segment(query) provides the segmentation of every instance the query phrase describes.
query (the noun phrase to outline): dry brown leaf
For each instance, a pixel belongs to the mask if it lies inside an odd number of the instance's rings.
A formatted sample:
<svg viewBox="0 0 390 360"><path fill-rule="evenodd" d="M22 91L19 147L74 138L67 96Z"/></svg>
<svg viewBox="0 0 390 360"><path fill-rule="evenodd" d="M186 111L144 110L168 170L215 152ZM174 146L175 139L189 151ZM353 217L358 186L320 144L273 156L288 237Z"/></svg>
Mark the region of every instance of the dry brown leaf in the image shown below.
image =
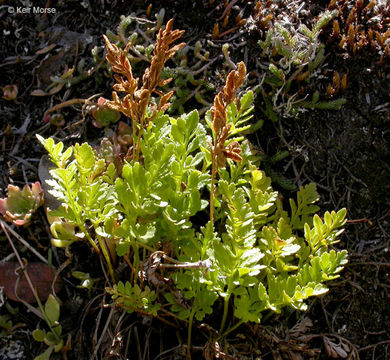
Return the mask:
<svg viewBox="0 0 390 360"><path fill-rule="evenodd" d="M351 350L349 346L345 343L341 341L337 344L329 339L328 337L324 336L323 335L323 340L325 348L327 355L333 358L338 359L344 359L348 358L348 355Z"/></svg>
<svg viewBox="0 0 390 360"><path fill-rule="evenodd" d="M40 89L35 89L37 90L33 90L30 94L32 96L45 96L50 95L44 91Z"/></svg>
<svg viewBox="0 0 390 360"><path fill-rule="evenodd" d="M48 94L49 95L53 95L57 93L64 87L65 83L60 83L58 84L52 88L50 90Z"/></svg>
<svg viewBox="0 0 390 360"><path fill-rule="evenodd" d="M294 326L289 332L290 336L296 338L297 338L304 334L308 331L309 328L313 326L313 324L310 318L304 317L301 321L294 325Z"/></svg>
<svg viewBox="0 0 390 360"><path fill-rule="evenodd" d="M46 92L40 89L33 90L30 94L30 96L48 96L53 95L57 93L64 87L65 83L59 83L50 89L49 92Z"/></svg>
<svg viewBox="0 0 390 360"><path fill-rule="evenodd" d="M22 271L18 262L4 262L0 264L0 286L4 287L4 292L9 299L17 301L23 300L28 303L36 303L36 299L29 285L25 276ZM55 269L46 264L38 262L27 263L26 269L29 276L40 300L44 302L52 292L52 285L54 281L56 272ZM58 278L54 286L56 292L60 290L62 285L60 280Z"/></svg>
<svg viewBox="0 0 390 360"><path fill-rule="evenodd" d="M57 46L57 44L51 44L42 48L35 52L37 53L34 54L38 55L45 54L50 51Z"/></svg>

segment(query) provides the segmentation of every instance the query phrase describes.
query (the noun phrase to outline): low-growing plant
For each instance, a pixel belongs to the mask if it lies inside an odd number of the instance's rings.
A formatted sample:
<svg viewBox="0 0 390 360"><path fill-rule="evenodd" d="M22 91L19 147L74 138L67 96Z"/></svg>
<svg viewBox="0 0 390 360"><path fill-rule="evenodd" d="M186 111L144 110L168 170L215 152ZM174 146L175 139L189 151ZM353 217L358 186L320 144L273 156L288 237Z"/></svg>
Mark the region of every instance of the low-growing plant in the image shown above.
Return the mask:
<svg viewBox="0 0 390 360"><path fill-rule="evenodd" d="M18 186L12 185L8 185L8 194L7 198L0 198L0 212L4 217L4 219L18 226L27 226L30 224L32 215L42 204L43 206L44 198L43 191L39 182L35 182L31 186L25 185L22 190Z"/></svg>
<svg viewBox="0 0 390 360"><path fill-rule="evenodd" d="M18 91L18 86L14 84L15 85L7 85L2 88L3 92L3 94L2 98L8 101L14 101L17 99Z"/></svg>
<svg viewBox="0 0 390 360"><path fill-rule="evenodd" d="M338 43L338 48L348 53L355 55L364 49L369 49L371 52L379 55L379 64L383 63L385 58L390 57L390 30L388 25L390 13L390 5L387 1L365 0L351 1L347 0L341 1L330 0L328 6L330 10L336 11L337 15L332 24L332 30L328 41Z"/></svg>
<svg viewBox="0 0 390 360"><path fill-rule="evenodd" d="M1 336L7 336L7 334L11 333L12 327L13 327L13 323L10 315L8 314L4 315L0 315L0 323L1 333L0 331Z"/></svg>
<svg viewBox="0 0 390 360"><path fill-rule="evenodd" d="M113 97L106 105L121 112L132 121L132 141L126 159L120 164L110 155L106 141L103 152L85 143L69 147L64 151L64 143L38 137L54 164L48 184L52 187L51 193L63 204L50 214L57 220L52 224L53 245L68 246L75 241L87 241L95 252L103 258L110 277L106 291L112 295L113 304L128 311L158 318L167 323L174 317L188 324L188 358L190 354L191 335L194 322L203 320L212 313L215 304L220 298L224 305L218 332L221 337L248 321L259 323L265 313L280 313L285 306L306 310L306 299L326 293L328 289L323 283L337 277L347 261L347 252L330 248L337 242L345 221L346 209L325 213L322 218L315 213L320 209L314 204L318 198L314 183L300 188L296 200L290 199L288 208L272 188L270 179L258 168L259 160L251 151L249 144L241 135L248 128L253 109L253 92L249 91L238 99L237 90L245 82L246 68L242 62L228 75L225 86L216 96L212 107L202 120L196 110L175 118L165 114L172 91L166 94L157 89L168 81L159 79L165 61L184 45L171 45L183 32L172 29L172 21L168 21L165 30L159 31L150 66L146 71L140 87L125 53L106 39L107 59L116 73ZM121 262L128 264L128 275L120 276L114 271ZM159 101L151 99L152 94L158 94ZM126 94L121 99L117 92Z"/></svg>
<svg viewBox="0 0 390 360"><path fill-rule="evenodd" d="M319 39L321 31L337 15L337 11L325 11L318 18L315 23L308 27L299 18L299 11L303 9L304 4L290 13L291 9L287 8L287 13L276 17L274 6L280 6L271 1L265 3L259 2L255 9L259 29L264 29L264 40L259 41L264 61L258 65L264 70L263 80L260 88L265 104L264 114L272 120L277 121L279 115L291 117L306 109L329 109L338 110L345 103L345 99L325 100L320 100L320 92L313 89L314 80L318 80L325 57L325 45Z"/></svg>
<svg viewBox="0 0 390 360"><path fill-rule="evenodd" d="M4 301L4 296L2 287L0 290L0 298L1 302L0 309L1 309L0 316L0 334L3 338L11 335L20 328L25 325L21 323L15 323L16 316L18 315L19 309L17 306L12 306L8 301Z"/></svg>
<svg viewBox="0 0 390 360"><path fill-rule="evenodd" d="M120 113L117 111L110 108L105 105L106 99L102 98L101 96L98 100L97 104L90 110L90 114L94 117L93 124L94 126L99 128L104 127L110 126L113 123L115 123L119 121L120 117Z"/></svg>
<svg viewBox="0 0 390 360"><path fill-rule="evenodd" d="M45 343L48 347L43 353L35 357L34 360L49 360L53 351L56 352L63 350L64 344L62 337L62 327L59 323L60 311L60 305L56 298L51 294L50 294L44 306L38 301L39 306L41 314L50 330L49 331L45 331L41 329L35 329L32 334L34 339L37 341Z"/></svg>

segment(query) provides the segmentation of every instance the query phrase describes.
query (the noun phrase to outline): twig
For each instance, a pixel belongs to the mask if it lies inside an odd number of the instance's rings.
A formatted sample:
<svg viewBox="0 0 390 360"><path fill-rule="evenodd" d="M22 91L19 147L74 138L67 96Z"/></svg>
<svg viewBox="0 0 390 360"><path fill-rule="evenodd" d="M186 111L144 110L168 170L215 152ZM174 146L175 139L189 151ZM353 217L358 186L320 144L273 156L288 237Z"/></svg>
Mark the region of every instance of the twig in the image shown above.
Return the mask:
<svg viewBox="0 0 390 360"><path fill-rule="evenodd" d="M0 264L10 261L14 256L15 258L15 254L13 253L10 254L1 260L0 259Z"/></svg>
<svg viewBox="0 0 390 360"><path fill-rule="evenodd" d="M99 294L89 301L87 305L84 308L82 312L81 318L78 325L77 329L77 336L74 337L79 341L74 341L77 343L81 344L82 342L82 338L83 334L82 329L84 325L84 323L86 319L87 314L90 310L95 301L99 299L100 298L102 298L106 295L102 293L100 294ZM98 326L98 324L95 325Z"/></svg>
<svg viewBox="0 0 390 360"><path fill-rule="evenodd" d="M157 360L170 353L175 352L178 350L183 349L187 349L187 345L185 344L181 344L166 350L155 357L153 360ZM201 346L192 346L191 349L197 351L203 351L205 347Z"/></svg>
<svg viewBox="0 0 390 360"><path fill-rule="evenodd" d="M1 227L2 227L4 232L6 233L5 228L19 241L35 255L43 262L46 264L48 264L48 260L44 257L36 250L26 241L18 234L7 224L2 220L0 218Z"/></svg>
<svg viewBox="0 0 390 360"><path fill-rule="evenodd" d="M216 57L212 59L202 67L200 69L191 71L189 73L193 75L194 76L195 76L206 70L207 70L207 68L211 65L217 60L218 60L218 57Z"/></svg>
<svg viewBox="0 0 390 360"><path fill-rule="evenodd" d="M385 341L378 342L378 343L366 346L359 349L358 348L358 352L369 350L373 348L375 349L376 347L381 345L390 344L390 340L383 340Z"/></svg>
<svg viewBox="0 0 390 360"><path fill-rule="evenodd" d="M146 34L146 33L139 28L138 23L137 26L136 32L140 34L149 44L152 44L153 42ZM149 58L148 61L149 62L150 62Z"/></svg>
<svg viewBox="0 0 390 360"><path fill-rule="evenodd" d="M232 0L226 7L223 13L219 19L217 20L219 21L223 19L231 8L239 1L237 0Z"/></svg>
<svg viewBox="0 0 390 360"><path fill-rule="evenodd" d="M15 254L21 268L24 274L28 284L32 292L38 300L38 296L31 280L31 279L28 274L25 264L21 258L7 231L4 225L3 221L0 220L0 225L8 240L11 247ZM32 312L36 315L43 320L45 320L45 319L42 313L38 310L22 299L18 297L18 296L15 290L15 296L16 296L20 302L21 302ZM15 285L19 284L17 282ZM17 288L17 286L14 287Z"/></svg>
<svg viewBox="0 0 390 360"><path fill-rule="evenodd" d="M343 167L345 171L349 174L351 178L362 185L366 188L368 188L368 186L365 182L353 175L351 171L334 155L335 156L333 156L337 163Z"/></svg>
<svg viewBox="0 0 390 360"><path fill-rule="evenodd" d="M136 340L137 349L138 359L141 360L142 360L142 356L141 347L139 339L138 330L136 326L134 328L134 332Z"/></svg>
<svg viewBox="0 0 390 360"><path fill-rule="evenodd" d="M213 265L210 259L202 260L195 262L179 262L165 255L162 256L162 257L174 263L175 264L159 264L159 267L166 268L178 268L183 269L183 268L187 269L194 268L209 268Z"/></svg>
<svg viewBox="0 0 390 360"><path fill-rule="evenodd" d="M225 36L226 35L231 34L229 33L233 32L239 28L237 25L236 27L234 27L230 29L229 29L222 33L218 35L218 39L219 39ZM230 38L229 40L231 40Z"/></svg>
<svg viewBox="0 0 390 360"><path fill-rule="evenodd" d="M56 111L64 107L67 107L71 105L80 103L84 104L88 104L89 103L88 99L79 99L75 98L77 99L71 99L64 102L56 105L46 110L43 116L44 119L50 112Z"/></svg>
<svg viewBox="0 0 390 360"><path fill-rule="evenodd" d="M369 261L371 262L362 262L350 263L346 265L347 267L351 266L364 265L379 266L390 267L390 263L380 262L375 262Z"/></svg>
<svg viewBox="0 0 390 360"><path fill-rule="evenodd" d="M91 357L90 356L90 360L93 360L97 355L97 353L106 333L111 320L111 318L115 310L112 308L111 308L106 321L100 337L96 345L93 353ZM95 328L98 329L98 327Z"/></svg>
<svg viewBox="0 0 390 360"><path fill-rule="evenodd" d="M360 218L362 219L357 219L347 220L347 222L348 224L353 223L357 223L370 222L370 220L366 218Z"/></svg>
<svg viewBox="0 0 390 360"><path fill-rule="evenodd" d="M328 329L333 329L329 321L328 313L327 313L324 303L323 299L321 296L320 301L323 312L327 325Z"/></svg>

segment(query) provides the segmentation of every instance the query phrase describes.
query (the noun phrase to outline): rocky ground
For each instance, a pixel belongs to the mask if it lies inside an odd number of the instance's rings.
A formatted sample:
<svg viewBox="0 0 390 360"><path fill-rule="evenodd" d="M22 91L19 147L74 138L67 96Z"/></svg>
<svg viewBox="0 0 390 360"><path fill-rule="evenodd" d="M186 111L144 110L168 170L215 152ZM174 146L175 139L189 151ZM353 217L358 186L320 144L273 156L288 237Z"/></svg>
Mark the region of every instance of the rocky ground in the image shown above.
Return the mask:
<svg viewBox="0 0 390 360"><path fill-rule="evenodd" d="M340 278L332 283L328 295L312 300L307 314L291 312L269 317L264 324L243 326L229 336L218 351L207 352L208 329L199 324L194 332L194 358L249 359L386 359L390 358L389 302L390 230L390 71L389 59L368 48L355 53L339 51L335 45L325 41L328 29L323 32L327 51L327 57L319 74L318 89L325 93L327 73L337 71L341 74L348 74L348 84L344 92L334 96L347 99L340 110L315 109L300 113L294 118L277 114L278 121L273 122L264 113L265 105L260 91L257 96L254 122L264 121L263 127L248 136L264 157L264 166L273 173L274 185L285 197L290 197L300 185L315 181L321 196L319 206L324 210L347 208L349 220L341 242L336 247L348 249L350 261ZM48 13L34 13L28 1L0 1L0 19L1 23L0 56L1 86L16 84L19 91L15 100L0 99L0 196L5 196L8 183L20 186L39 180L38 166L44 152L34 135L54 136L68 144L85 141L96 143L105 135L105 130L95 127L81 101L60 109L64 123L56 125L43 116L47 109L73 99L96 99L100 95L110 98L112 82L104 62L102 34L109 32L125 37L135 31L147 46L154 36L153 31L147 32L157 22L175 18L174 27L186 30L183 40L190 46L187 55L169 65L173 68L180 62L187 71L176 87L187 92L177 99L173 113L196 108L202 111L212 100L227 73L236 62L245 61L249 72L248 87L258 88L263 69L259 67L260 49L257 42L263 39L264 31L256 20L254 9L256 2L240 1L95 1L51 1L33 3ZM98 261L79 255L90 251L82 246L74 251L73 265L64 271L65 283L60 295L63 304L61 316L64 333L70 336L68 359L88 359L94 355L102 359L184 359L182 344L186 344L186 331L134 316L125 318L100 306L105 301L98 289L90 296L65 274L77 263L79 269L89 270L93 261L100 273ZM0 359L32 359L45 349L30 336L37 323L37 317L22 304L9 300L0 308L0 319L12 319L12 329L0 324L4 330L0 339ZM44 211L39 209L30 227L16 229L19 235L46 256L50 247L50 234ZM0 261L13 253L4 233L0 233ZM53 253L53 262L58 269L67 260L60 249ZM132 53L138 60L135 70L139 75L145 66L141 49ZM320 2L313 2L306 16L315 16L326 7ZM13 238L22 257L32 258L31 252ZM120 15L131 15L136 19L119 29ZM202 42L201 55L208 51L208 58L194 56L197 41ZM289 155L276 162L270 160L272 156L286 150ZM224 19L229 10L231 15L224 27ZM215 23L221 28L216 35ZM193 80L185 77L191 72ZM247 21L241 23L238 15Z"/></svg>

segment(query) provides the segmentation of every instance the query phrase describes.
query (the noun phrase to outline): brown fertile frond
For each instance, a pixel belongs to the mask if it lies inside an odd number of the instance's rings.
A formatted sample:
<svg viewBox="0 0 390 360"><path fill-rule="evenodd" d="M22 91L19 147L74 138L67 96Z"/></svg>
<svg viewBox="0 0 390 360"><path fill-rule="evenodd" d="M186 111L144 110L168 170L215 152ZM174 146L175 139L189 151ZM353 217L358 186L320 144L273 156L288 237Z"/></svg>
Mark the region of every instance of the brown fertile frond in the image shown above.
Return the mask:
<svg viewBox="0 0 390 360"><path fill-rule="evenodd" d="M163 85L167 83L165 80L161 81L160 78L162 70L166 61L172 57L173 57L176 52L184 47L186 43L181 43L170 48L170 45L182 36L185 30L172 30L173 20L174 19L170 19L166 25L165 29L159 31L154 49L150 67L145 71L143 78L143 88L147 89L151 92L153 92L157 86Z"/></svg>
<svg viewBox="0 0 390 360"><path fill-rule="evenodd" d="M114 92L113 90L112 95L113 100L111 101L106 101L105 105L114 110L116 110L122 112L125 116L130 117L132 116L132 104L129 100L130 95L126 95L123 99L120 99L115 91Z"/></svg>
<svg viewBox="0 0 390 360"><path fill-rule="evenodd" d="M158 106L158 110L163 111L164 111L169 107L170 103L168 103L169 100L174 93L174 91L173 90L163 95L160 99Z"/></svg>
<svg viewBox="0 0 390 360"><path fill-rule="evenodd" d="M240 161L242 161L242 157L240 156L241 150L241 148L238 142L232 142L227 146L225 147L224 154L225 158L229 158L237 162Z"/></svg>
<svg viewBox="0 0 390 360"><path fill-rule="evenodd" d="M230 72L227 77L226 83L222 91L221 91L215 96L213 106L211 110L212 114L213 124L213 128L216 134L225 126L226 122L226 107L234 101L236 97L236 91L242 84L245 78L246 72L246 68L244 62L237 63L237 69Z"/></svg>
<svg viewBox="0 0 390 360"><path fill-rule="evenodd" d="M214 160L216 164L216 169L224 167L226 163L226 158L224 154L225 150L225 145L226 140L229 135L230 127L231 129L231 124L226 124L222 129L216 139L214 148L213 152L214 158Z"/></svg>
<svg viewBox="0 0 390 360"><path fill-rule="evenodd" d="M134 96L138 87L138 79L133 77L131 65L127 57L127 49L123 50L118 48L115 44L110 43L107 37L103 35L107 51L106 58L111 65L114 72L125 76L125 78L116 74L114 77L117 82L113 87L115 91L112 93L113 99L112 101L107 101L107 106L121 112L126 116L132 118L132 120L137 122L139 118L135 116L138 114L137 107L138 105ZM119 98L117 91L128 93L123 99Z"/></svg>
<svg viewBox="0 0 390 360"><path fill-rule="evenodd" d="M215 97L213 106L211 110L212 114L213 122L213 128L216 134L218 134L226 124L226 110L225 105L223 100L223 96L221 92L219 92Z"/></svg>
<svg viewBox="0 0 390 360"><path fill-rule="evenodd" d="M226 108L236 99L236 91L241 86L244 81L246 73L246 68L244 62L237 63L237 70L232 71L228 74L224 88L215 96L213 106L211 110L212 116L212 124L215 135L214 144L212 151L213 162L215 169L225 166L226 158L229 158L235 161L241 161L242 159L240 155L241 151L240 145L236 142L234 142L225 147L225 143L229 135L231 124L227 124Z"/></svg>
<svg viewBox="0 0 390 360"><path fill-rule="evenodd" d="M215 96L213 106L211 110L213 122L213 129L216 134L217 138L219 133L226 125L226 107L234 101L236 97L236 91L242 84L245 78L246 72L246 68L244 62L237 63L237 70L233 70L228 74L227 79L223 91L221 91Z"/></svg>
<svg viewBox="0 0 390 360"><path fill-rule="evenodd" d="M232 103L235 99L236 97L235 93L237 89L241 86L245 78L246 72L246 70L245 63L241 62L237 64L237 70L233 71L230 72L227 78L225 86L223 92L224 90L224 96L225 104L228 105Z"/></svg>
<svg viewBox="0 0 390 360"><path fill-rule="evenodd" d="M107 102L107 106L113 109L118 110L132 119L134 134L138 138L137 145L143 129L156 114L156 110L166 110L169 105L168 100L172 96L173 92L166 94L156 88L162 87L168 84L172 79L160 79L161 73L166 61L172 57L177 51L185 46L185 42L171 47L172 43L181 37L184 32L183 30L172 30L173 19L168 21L164 30L160 30L157 36L156 42L150 67L146 69L142 79L143 83L141 88L139 88L138 79L133 77L131 65L127 57L129 43L124 50L118 48L116 45L111 43L105 35L103 36L107 50L106 59L111 65L113 71L117 73L114 77L117 83L113 86L113 100ZM152 110L152 117L146 119L145 116L152 92L158 94L161 98L158 108L154 107ZM121 100L116 92L123 92L127 93Z"/></svg>
<svg viewBox="0 0 390 360"><path fill-rule="evenodd" d="M116 45L111 43L105 35L103 35L103 39L104 39L107 51L106 59L111 65L114 72L125 75L129 82L135 80L132 75L132 71L130 62L127 57L127 50L119 49Z"/></svg>
<svg viewBox="0 0 390 360"><path fill-rule="evenodd" d="M138 119L143 119L143 117L146 111L150 98L150 91L147 89L141 88L140 90L135 93L135 99L138 106L136 112L137 112L136 117Z"/></svg>
<svg viewBox="0 0 390 360"><path fill-rule="evenodd" d="M137 162L139 158L141 137L144 129L155 117L158 110L166 110L169 105L168 100L172 96L172 92L165 94L157 88L168 84L172 79L161 79L161 73L166 61L172 57L177 51L185 46L185 42L171 47L172 43L181 37L184 31L180 30L172 30L173 19L168 21L164 30L161 29L157 35L150 67L146 69L142 79L142 87L138 89L138 80L133 77L130 61L127 58L127 52L129 45L123 50L110 43L107 37L103 36L107 49L106 59L112 66L113 71L126 77L125 79L118 75L114 75L117 82L114 86L114 90L128 94L120 100L116 92L113 93L113 101L106 103L109 107L117 109L127 116L131 117L133 124L133 136L137 139L133 148L133 159ZM146 116L147 110L153 92L160 96L160 101L158 107L151 105L152 116Z"/></svg>
<svg viewBox="0 0 390 360"><path fill-rule="evenodd" d="M126 92L130 94L133 94L136 90L138 86L138 79L133 79L129 81L124 80L123 78L118 75L114 75L114 77L117 82L118 83L113 86L114 90L121 92Z"/></svg>

